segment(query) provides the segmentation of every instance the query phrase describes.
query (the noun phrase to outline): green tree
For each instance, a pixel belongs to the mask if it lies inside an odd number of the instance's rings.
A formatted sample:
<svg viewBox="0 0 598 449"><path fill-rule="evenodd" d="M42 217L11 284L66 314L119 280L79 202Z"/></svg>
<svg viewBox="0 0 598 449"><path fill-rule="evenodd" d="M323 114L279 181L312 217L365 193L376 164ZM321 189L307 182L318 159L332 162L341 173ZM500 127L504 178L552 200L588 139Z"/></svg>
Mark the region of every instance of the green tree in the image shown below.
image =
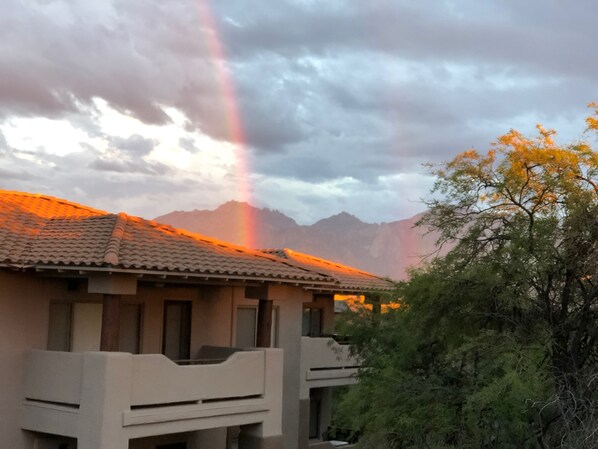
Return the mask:
<svg viewBox="0 0 598 449"><path fill-rule="evenodd" d="M486 154L468 150L441 167L430 167L437 179L429 209L419 223L440 232L439 244L451 242L454 246L447 256L413 272L410 280L400 286L401 308L386 314L371 316L365 311L349 320L358 351L370 368L362 372L362 382L343 399L340 416L369 438L383 439L390 448L598 448L598 208L598 155L586 141L560 147L554 140L555 132L538 126L538 136L532 140L513 130L498 139ZM598 130L598 109L587 121L589 133Z"/></svg>

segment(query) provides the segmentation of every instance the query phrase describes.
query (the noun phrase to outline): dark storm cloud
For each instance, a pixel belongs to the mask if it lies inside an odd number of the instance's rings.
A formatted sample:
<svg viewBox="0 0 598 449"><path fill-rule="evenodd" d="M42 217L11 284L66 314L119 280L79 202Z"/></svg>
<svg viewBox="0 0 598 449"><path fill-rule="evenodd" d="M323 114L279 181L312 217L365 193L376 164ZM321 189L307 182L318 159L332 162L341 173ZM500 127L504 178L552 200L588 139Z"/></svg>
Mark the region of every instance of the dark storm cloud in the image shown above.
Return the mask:
<svg viewBox="0 0 598 449"><path fill-rule="evenodd" d="M371 54L409 61L431 61L439 66L436 83L441 82L443 63L463 63L486 68L490 72L510 69L513 77L575 77L593 81L598 74L598 64L583 49L598 35L591 18L598 12L595 2L581 1L566 5L555 1L503 2L481 5L476 2L434 2L434 9L427 4L390 1L368 2L273 2L251 5L238 1L222 1L211 4L237 87L247 138L255 150L282 151L287 144L316 137L303 122L317 119L299 110L307 95L325 100L328 87L342 89L350 73L334 77L332 87L325 75L326 58L341 59L353 55L371 76L364 81L375 87L383 61ZM206 29L193 2L148 2L137 0L122 2L40 2L31 8L16 0L4 0L6 13L0 27L0 79L0 111L7 114L56 116L76 111L96 97L104 98L114 107L149 123L168 123L169 119L160 106L175 106L184 111L193 125L217 138L231 138L217 73L206 45ZM308 70L297 66L298 58L325 59ZM415 106L410 116L425 121ZM450 105L457 116L462 109L455 101ZM384 104L369 112L385 114ZM482 86L486 81L482 69L477 82ZM414 90L405 85L405 91L425 93L425 89ZM346 108L361 107L345 103Z"/></svg>
<svg viewBox="0 0 598 449"><path fill-rule="evenodd" d="M163 175L173 172L169 166L155 161L148 161L144 159L154 148L158 142L152 139L145 138L137 134L132 135L127 138L99 134L110 144L108 151L102 152L90 144L83 142L78 143L84 151L84 158L78 153L67 155L65 159L78 163L80 167L86 167L94 171L119 173L124 174L142 174L154 177ZM45 160L53 162L57 156L41 153ZM56 165L63 170L63 158L60 158L61 163Z"/></svg>
<svg viewBox="0 0 598 449"><path fill-rule="evenodd" d="M434 1L380 0L373 2L341 0L294 0L248 3L242 0L222 0L209 2L136 0L93 2L85 0L40 1L0 0L0 125L15 116L62 118L91 135L107 140L109 148L106 152L88 148L85 155L68 155L55 160L48 154L37 155L54 167L47 173L43 162L37 165L9 153L0 133L0 156L5 147L2 169L6 179L27 172L65 190L68 181L58 177L68 168L81 173L80 181L91 192L91 179L108 186L105 195L120 195L123 183L140 186L151 182L175 193L181 184L163 180L173 173L164 165L143 160L158 143L141 136L121 137L106 136L98 121L95 99L100 98L117 110L151 124L172 123L166 109L173 106L186 116L185 130L199 130L218 140L234 140L235 112L239 111L252 169L259 175L317 183L349 177L360 181L376 192L378 178L398 173L421 172L421 162L446 160L470 147L485 149L494 138L514 127L530 132L537 120L559 128L569 141L580 132L586 103L598 99L598 61L594 56L594 43L598 41L598 3L591 0L568 2L557 0ZM217 27L214 34L198 6L208 4ZM191 153L201 152L192 139L182 138L178 144ZM218 38L226 59L221 60L208 38ZM304 199L304 203L330 206L331 198L320 202ZM369 201L355 192L356 201L365 206Z"/></svg>
<svg viewBox="0 0 598 449"><path fill-rule="evenodd" d="M120 111L131 114L148 123L164 124L170 120L158 105L180 104L193 117L197 112L189 98L184 96L186 87L190 84L203 87L193 93L204 96L214 88L210 73L210 63L205 61L205 52L201 43L201 29L192 3L130 1L126 2L41 2L31 5L13 0L4 0L3 12L7 12L0 27L1 44L0 49L0 76L3 80L0 96L3 100L0 110L5 114L60 116L89 104L94 97L102 97Z"/></svg>
<svg viewBox="0 0 598 449"><path fill-rule="evenodd" d="M96 170L120 173L139 173L149 175L163 175L170 172L170 168L164 164L153 162L149 163L141 160L131 161L132 160L112 159L99 158L94 160L89 164L89 168Z"/></svg>
<svg viewBox="0 0 598 449"><path fill-rule="evenodd" d="M300 55L318 56L341 52L369 51L386 53L392 56L416 60L470 61L476 64L485 63L516 65L521 69L549 69L557 73L577 73L587 77L596 72L596 66L585 52L570 50L587 48L588 40L598 36L594 21L598 11L598 5L591 0L585 0L566 4L557 0L520 2L515 0L489 2L467 1L444 1L422 2L387 0L372 2L331 1L327 2L277 2L262 8L242 9L242 5L230 6L230 2L218 2L221 25L227 37L230 51L248 58L267 52L277 53L289 57Z"/></svg>
<svg viewBox="0 0 598 449"><path fill-rule="evenodd" d="M137 134L135 134L127 138L117 137L113 137L109 139L112 146L121 151L135 157L143 156L149 154L153 150L157 143L155 140L145 138Z"/></svg>
<svg viewBox="0 0 598 449"><path fill-rule="evenodd" d="M598 5L588 1L565 5L560 2L434 2L434 8L428 3L380 1L376 2L278 2L266 10L253 9L244 13L234 7L227 16L227 2L222 3L221 25L231 53L242 60L262 64L265 59L287 61L278 63L280 73L304 75L305 71L298 70L297 61L302 58L319 61L309 67L306 94L321 104L328 102L328 107L309 111L302 119L310 135L304 141L308 147L342 114L342 124L334 123L336 130L353 130L377 118L390 133L393 128L396 134L417 133L423 135L410 141L425 142L417 148L403 148L437 159L473 145L486 145L498 135L508 130L509 118L528 115L533 120L549 120L564 116L578 119L597 86L598 62L588 54L589 46L598 36L592 21L598 11ZM431 145L425 143L430 133L442 135L451 143L460 135L477 135L477 139L465 139L458 145ZM410 67L417 79L401 80L390 61L401 61ZM309 100L283 95L279 99L297 105L309 105ZM496 122L496 130L476 129L480 120ZM331 147L328 152L337 164L344 149ZM466 70L469 79L455 86Z"/></svg>
<svg viewBox="0 0 598 449"><path fill-rule="evenodd" d="M11 181L11 182L15 180L30 180L33 178L23 170L17 171L7 170L3 168L0 168L0 179Z"/></svg>

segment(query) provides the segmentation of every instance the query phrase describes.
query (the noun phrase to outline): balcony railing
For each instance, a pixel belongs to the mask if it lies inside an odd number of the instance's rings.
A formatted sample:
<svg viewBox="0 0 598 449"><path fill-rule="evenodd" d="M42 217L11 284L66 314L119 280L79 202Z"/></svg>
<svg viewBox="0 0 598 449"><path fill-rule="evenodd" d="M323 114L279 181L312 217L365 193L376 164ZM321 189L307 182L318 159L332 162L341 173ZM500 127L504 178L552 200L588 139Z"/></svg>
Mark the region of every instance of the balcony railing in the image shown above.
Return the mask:
<svg viewBox="0 0 598 449"><path fill-rule="evenodd" d="M212 364L194 364L182 366L159 354L135 355L124 353L97 352L75 353L33 350L26 353L25 376L25 394L22 417L22 428L35 431L86 439L93 438L94 433L107 433L113 447L125 447L129 439L153 435L264 422L271 434L279 434L282 399L282 351L276 349L231 352L221 364L212 357Z"/></svg>
<svg viewBox="0 0 598 449"><path fill-rule="evenodd" d="M345 385L355 383L358 370L361 365L358 359L351 355L349 345L342 345L338 343L331 338L322 338L302 337L301 358L302 384L302 397L305 398L309 397L309 388Z"/></svg>

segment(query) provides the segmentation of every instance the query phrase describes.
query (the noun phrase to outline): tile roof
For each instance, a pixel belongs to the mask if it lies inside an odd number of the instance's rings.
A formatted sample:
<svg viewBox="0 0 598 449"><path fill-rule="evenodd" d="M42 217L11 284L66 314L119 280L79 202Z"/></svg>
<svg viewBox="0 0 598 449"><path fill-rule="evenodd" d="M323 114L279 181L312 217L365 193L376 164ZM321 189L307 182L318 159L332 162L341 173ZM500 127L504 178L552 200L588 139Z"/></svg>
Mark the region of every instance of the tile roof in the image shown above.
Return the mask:
<svg viewBox="0 0 598 449"><path fill-rule="evenodd" d="M338 284L322 289L328 289L336 291L353 292L376 291L389 291L393 290L395 286L393 282L358 269L285 248L283 249L266 249L262 251L268 254L275 255L280 258L288 260L299 266L324 273L336 279Z"/></svg>
<svg viewBox="0 0 598 449"><path fill-rule="evenodd" d="M166 274L183 274L208 278L223 277L250 280L273 280L313 284L314 288L333 291L360 292L371 290L392 290L392 282L351 267L287 249L255 251L211 238L122 213L114 214L45 195L0 190L0 265L16 267L114 269L137 272L152 272Z"/></svg>
<svg viewBox="0 0 598 449"><path fill-rule="evenodd" d="M70 216L74 218L96 216L107 213L102 211L83 206L63 200L46 196L26 193L0 190L0 263L22 263L24 253L31 245L47 222L54 217Z"/></svg>
<svg viewBox="0 0 598 449"><path fill-rule="evenodd" d="M335 279L325 273L307 268L262 252L245 248L122 213L116 215L48 196L0 190L0 265L19 267L67 267L110 268L134 271L147 271L168 274L172 273L211 277L229 277L239 279L272 279L288 282L312 283L326 285L335 283Z"/></svg>

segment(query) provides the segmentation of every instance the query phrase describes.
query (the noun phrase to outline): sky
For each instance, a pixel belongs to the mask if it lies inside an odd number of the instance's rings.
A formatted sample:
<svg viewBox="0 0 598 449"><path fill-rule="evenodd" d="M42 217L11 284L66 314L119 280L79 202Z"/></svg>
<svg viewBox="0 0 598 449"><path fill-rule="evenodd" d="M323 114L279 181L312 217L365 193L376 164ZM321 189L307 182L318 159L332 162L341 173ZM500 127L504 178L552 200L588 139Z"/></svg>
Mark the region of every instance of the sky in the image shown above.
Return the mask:
<svg viewBox="0 0 598 449"><path fill-rule="evenodd" d="M247 201L256 206L279 210L305 225L345 210L367 222L389 222L421 212L433 181L422 163L441 163L468 149L487 150L492 141L512 128L532 135L536 122L557 130L563 144L582 138L588 102L598 101L598 59L596 55L598 4L595 0L464 0L460 1L258 0L0 0L0 188L48 194L105 210L152 218L174 210L212 209L229 200Z"/></svg>

